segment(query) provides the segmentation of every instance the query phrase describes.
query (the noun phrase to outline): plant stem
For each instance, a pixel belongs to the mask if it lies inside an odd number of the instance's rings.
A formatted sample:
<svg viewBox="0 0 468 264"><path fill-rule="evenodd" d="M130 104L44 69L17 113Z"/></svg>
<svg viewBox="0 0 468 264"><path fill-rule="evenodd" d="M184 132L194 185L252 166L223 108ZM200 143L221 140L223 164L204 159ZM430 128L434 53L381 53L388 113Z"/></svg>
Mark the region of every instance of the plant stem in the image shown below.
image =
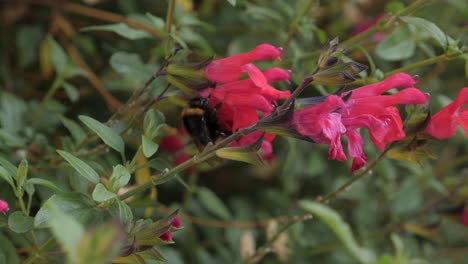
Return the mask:
<svg viewBox="0 0 468 264"><path fill-rule="evenodd" d="M166 17L165 28L167 35L170 36L173 21L173 17L175 8L175 0L169 0ZM169 52L170 46L170 38L168 37L166 41L166 54L170 53Z"/></svg>
<svg viewBox="0 0 468 264"><path fill-rule="evenodd" d="M257 123L256 123L246 128L241 128L235 133L226 138L217 144L205 149L203 152L182 163L177 166L162 172L158 174L151 177L152 181L147 182L117 197L121 200L126 199L134 195L145 191L150 188L154 185L158 185L168 181L175 177L178 173L194 165L198 164L207 160L215 156L216 151L226 146L243 136L255 131L257 127Z"/></svg>
<svg viewBox="0 0 468 264"><path fill-rule="evenodd" d="M309 0L309 2L302 8L300 12L291 23L288 28L288 34L287 38L283 44L283 52L286 53L289 47L290 43L294 37L297 31L297 29L302 19L308 12L311 8L313 4L317 2L314 0Z"/></svg>
<svg viewBox="0 0 468 264"><path fill-rule="evenodd" d="M279 238L281 234L287 231L290 227L296 223L312 219L313 217L312 215L308 214L299 217L295 217L286 223L280 230L276 232L274 236L270 239L262 246L256 251L256 253L245 261L246 264L252 264L258 262L265 255L269 252L269 249L272 244Z"/></svg>
<svg viewBox="0 0 468 264"><path fill-rule="evenodd" d="M333 198L342 192L347 190L352 184L364 177L384 158L386 154L391 148L391 146L389 146L385 151L380 154L378 158L373 161L362 171L352 176L353 177L340 187L334 191L321 198L317 200L322 203L327 203Z"/></svg>
<svg viewBox="0 0 468 264"><path fill-rule="evenodd" d="M440 55L435 57L420 61L413 64L408 65L392 71L385 73L385 77L387 77L396 73L401 72L407 72L412 70L418 68L426 66L444 61L452 60L460 57L466 53L460 53L453 56L449 56L445 54Z"/></svg>

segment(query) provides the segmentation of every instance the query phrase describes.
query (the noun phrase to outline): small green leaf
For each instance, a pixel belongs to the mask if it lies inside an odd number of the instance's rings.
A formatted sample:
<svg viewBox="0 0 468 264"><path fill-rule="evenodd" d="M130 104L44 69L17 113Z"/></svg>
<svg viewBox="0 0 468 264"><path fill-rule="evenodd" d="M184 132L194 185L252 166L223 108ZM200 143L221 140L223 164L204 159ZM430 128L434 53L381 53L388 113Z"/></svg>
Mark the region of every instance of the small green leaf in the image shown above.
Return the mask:
<svg viewBox="0 0 468 264"><path fill-rule="evenodd" d="M128 223L133 220L133 214L129 206L123 202L119 200L117 200L117 202L112 204L110 208L109 206L109 211L112 216L115 217L119 218L123 223Z"/></svg>
<svg viewBox="0 0 468 264"><path fill-rule="evenodd" d="M35 189L34 185L30 184L27 184L27 181L25 185L24 184L24 189L26 193L27 193L29 197L33 197L31 196L35 193Z"/></svg>
<svg viewBox="0 0 468 264"><path fill-rule="evenodd" d="M60 117L60 119L63 125L67 128L71 135L75 140L76 142L80 142L86 138L86 134L85 132L77 123L70 119L64 117Z"/></svg>
<svg viewBox="0 0 468 264"><path fill-rule="evenodd" d="M160 263L165 261L164 257L159 252L156 248L153 248L146 250L132 254L128 256L123 257L119 257L112 260L113 263L120 264L132 264L139 263L143 264L148 263Z"/></svg>
<svg viewBox="0 0 468 264"><path fill-rule="evenodd" d="M0 166L4 168L12 178L16 177L17 172L17 168L10 162L4 158L2 157L0 157Z"/></svg>
<svg viewBox="0 0 468 264"><path fill-rule="evenodd" d="M440 47L445 47L448 43L449 45L449 40L445 34L437 25L432 22L422 18L418 17L415 17L403 16L399 18L406 23L410 25L410 27L413 27L413 32L423 32L425 33L432 38L435 39Z"/></svg>
<svg viewBox="0 0 468 264"><path fill-rule="evenodd" d="M0 128L0 143L4 143L6 145L10 147L23 147L25 144L25 140L21 137L6 130L7 129Z"/></svg>
<svg viewBox="0 0 468 264"><path fill-rule="evenodd" d="M100 202L104 202L114 198L118 196L116 194L109 191L106 188L103 184L99 183L98 183L93 191L92 196L95 201Z"/></svg>
<svg viewBox="0 0 468 264"><path fill-rule="evenodd" d="M16 252L15 247L12 243L11 239L7 238L1 234L0 235L0 245L2 245L0 248L0 263L16 264L20 264L20 260Z"/></svg>
<svg viewBox="0 0 468 264"><path fill-rule="evenodd" d="M92 26L83 28L80 30L84 32L91 31L108 31L113 32L123 37L131 40L135 40L145 38L152 38L149 34L144 31L132 28L127 25L128 24L122 23L118 23L116 24L102 25L96 26Z"/></svg>
<svg viewBox="0 0 468 264"><path fill-rule="evenodd" d="M79 255L78 257L77 250L78 244L80 240L83 236L85 231L83 226L70 215L62 211L59 206L53 203L48 204L43 206L49 210L51 216L48 221L50 225L51 230L55 237L60 243L68 254L67 255L71 263L78 263Z"/></svg>
<svg viewBox="0 0 468 264"><path fill-rule="evenodd" d="M198 194L200 201L204 208L210 212L211 213L224 220L228 220L232 218L232 217L228 209L220 198L213 192L209 189L204 187L200 187L199 189L198 187Z"/></svg>
<svg viewBox="0 0 468 264"><path fill-rule="evenodd" d="M411 34L407 27L400 27L393 31L393 33L389 36L388 36L378 44L375 50L378 56L385 60L390 61L396 61L405 59L409 58L413 55L415 51L416 45L415 41L411 38Z"/></svg>
<svg viewBox="0 0 468 264"><path fill-rule="evenodd" d="M349 252L358 262L363 263L375 263L375 257L373 253L365 248L361 248L357 243L352 233L351 229L347 223L343 221L340 215L330 208L322 204L315 202L302 200L298 204L306 211L310 213L328 226L341 241Z"/></svg>
<svg viewBox="0 0 468 264"><path fill-rule="evenodd" d="M109 63L112 68L118 73L123 75L123 77L131 83L140 84L146 81L148 77L154 73L154 65L144 64L140 57L138 53L129 53L120 51L113 54L110 58Z"/></svg>
<svg viewBox="0 0 468 264"><path fill-rule="evenodd" d="M9 171L7 171L4 167L0 166L0 177L4 179L14 190L15 188L15 187L12 176L11 176Z"/></svg>
<svg viewBox="0 0 468 264"><path fill-rule="evenodd" d="M118 256L124 245L126 238L122 226L115 222L110 222L96 227L85 233L78 243L77 248L78 263L111 263L113 258Z"/></svg>
<svg viewBox="0 0 468 264"><path fill-rule="evenodd" d="M43 228L48 226L50 218L52 217L52 213L48 206L49 204L54 203L58 208L62 212L74 217L78 221L83 224L87 224L91 222L95 222L99 218L98 211L95 207L96 203L87 196L81 193L75 193L63 193L52 195L44 204L37 213L35 217L34 226L37 228Z"/></svg>
<svg viewBox="0 0 468 264"><path fill-rule="evenodd" d="M125 146L124 142L118 133L111 128L94 119L90 117L81 115L79 118L85 125L99 136L103 140L105 144L117 151L123 154Z"/></svg>
<svg viewBox="0 0 468 264"><path fill-rule="evenodd" d="M52 37L48 36L47 38L48 44L51 48L51 53L50 51L51 56L52 64L54 67L55 71L59 74L61 74L68 67L66 67L68 63L68 57L65 52L64 50Z"/></svg>
<svg viewBox="0 0 468 264"><path fill-rule="evenodd" d="M249 152L239 151L238 152L237 147L226 147L228 148L223 148L216 151L216 155L221 158L225 159L238 161L243 162L244 162L258 166L265 166L265 162L263 160L260 152Z"/></svg>
<svg viewBox="0 0 468 264"><path fill-rule="evenodd" d="M27 232L33 228L34 226L34 218L26 215L22 212L20 211L16 211L11 214L8 219L8 225L11 230L17 233L23 233Z"/></svg>
<svg viewBox="0 0 468 264"><path fill-rule="evenodd" d="M55 183L51 182L51 181L40 178L32 178L28 179L25 185L25 186L30 185L40 185L48 188L55 191L60 192L62 191Z"/></svg>
<svg viewBox="0 0 468 264"><path fill-rule="evenodd" d="M27 177L28 169L28 161L23 159L20 164L17 171L16 180L17 184L17 188L23 188L23 185Z"/></svg>
<svg viewBox="0 0 468 264"><path fill-rule="evenodd" d="M154 137L158 135L161 130L162 126L160 125L163 125L165 121L165 117L164 114L157 110L153 109L150 109L146 114L144 120L144 127L145 135L150 139L154 139Z"/></svg>
<svg viewBox="0 0 468 264"><path fill-rule="evenodd" d="M67 95L71 102L77 102L79 98L79 92L76 87L71 84L67 82L63 82L62 85Z"/></svg>
<svg viewBox="0 0 468 264"><path fill-rule="evenodd" d="M142 147L143 153L146 158L148 158L155 154L157 151L159 147L159 145L154 142L150 139L143 135L142 138Z"/></svg>
<svg viewBox="0 0 468 264"><path fill-rule="evenodd" d="M114 167L113 170L109 183L110 188L115 191L116 190L126 185L129 181L131 177L131 175L127 169L127 168L119 164Z"/></svg>
<svg viewBox="0 0 468 264"><path fill-rule="evenodd" d="M99 176L97 172L91 167L80 159L65 151L59 150L57 150L58 154L63 158L81 175L90 181L95 184L99 183Z"/></svg>

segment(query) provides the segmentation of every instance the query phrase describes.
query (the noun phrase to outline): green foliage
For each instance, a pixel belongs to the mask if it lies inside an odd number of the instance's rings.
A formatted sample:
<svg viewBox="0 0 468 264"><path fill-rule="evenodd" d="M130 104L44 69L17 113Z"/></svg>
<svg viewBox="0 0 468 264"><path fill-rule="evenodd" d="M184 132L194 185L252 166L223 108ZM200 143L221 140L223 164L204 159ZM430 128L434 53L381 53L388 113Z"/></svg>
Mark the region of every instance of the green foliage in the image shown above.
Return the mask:
<svg viewBox="0 0 468 264"><path fill-rule="evenodd" d="M8 203L10 210L0 214L0 263L241 263L249 249L255 255L245 263L433 263L437 264L468 263L466 254L468 230L462 223L461 214L468 196L465 166L468 159L468 145L463 132L443 142L430 139L424 130L430 117L452 100L468 79L467 29L468 4L463 0L435 1L314 1L305 0L149 1L124 0L120 1L66 1L58 6L41 0L2 5L2 29L0 71L0 199ZM275 159L265 162L261 148L262 138L248 146L228 145L216 149L223 136L199 152L182 129L181 111L189 98L213 84L205 77L204 67L212 60L248 51L263 42L283 48L281 60L273 61L274 66L292 70L291 82L272 83L276 88L293 91L304 78L314 76L314 82L306 87L300 97L323 96L375 82L401 71L420 76L415 86L431 95L430 104L419 108L410 105L402 116L407 137L389 146L383 157L364 132L364 149L369 161L379 160L374 167L359 177L349 175L349 165L327 160L328 146L309 142L289 125L289 119L294 109L321 102L324 97L299 100L286 111L263 120L256 129L277 135L273 145ZM254 61L264 71L272 62ZM184 221L180 229L172 225L177 216ZM329 205L319 202L326 194L332 194ZM173 237L168 242L160 237L169 232ZM243 239L244 230L254 242ZM370 25L367 31L356 32Z"/></svg>
<svg viewBox="0 0 468 264"><path fill-rule="evenodd" d="M99 176L97 172L90 166L86 163L80 159L65 151L59 150L57 150L60 156L66 160L79 174L91 182L95 184L99 183Z"/></svg>
<svg viewBox="0 0 468 264"><path fill-rule="evenodd" d="M99 136L103 140L105 144L117 151L123 154L125 146L124 142L117 132L111 128L105 125L94 119L87 116L79 116L79 118L85 125Z"/></svg>

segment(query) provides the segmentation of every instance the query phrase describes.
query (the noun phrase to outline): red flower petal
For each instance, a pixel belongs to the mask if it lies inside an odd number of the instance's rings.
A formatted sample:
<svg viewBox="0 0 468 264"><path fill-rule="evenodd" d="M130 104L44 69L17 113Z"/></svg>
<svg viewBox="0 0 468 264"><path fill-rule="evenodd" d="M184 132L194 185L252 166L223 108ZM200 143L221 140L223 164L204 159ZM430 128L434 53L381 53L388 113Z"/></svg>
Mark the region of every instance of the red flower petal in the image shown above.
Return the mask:
<svg viewBox="0 0 468 264"><path fill-rule="evenodd" d="M169 231L168 231L164 233L160 236L158 237L162 240L166 242L168 242L172 241L172 233Z"/></svg>
<svg viewBox="0 0 468 264"><path fill-rule="evenodd" d="M183 225L182 224L181 220L177 217L176 217L171 221L170 225L175 228L179 228Z"/></svg>
<svg viewBox="0 0 468 264"><path fill-rule="evenodd" d="M357 130L347 130L346 134L348 141L348 151L349 155L353 158L353 161L351 169L351 173L361 168L365 165L367 161L367 157L365 155L363 151L363 140L361 136Z"/></svg>
<svg viewBox="0 0 468 264"><path fill-rule="evenodd" d="M9 211L9 206L7 202L3 200L0 199L0 213L7 213L5 212Z"/></svg>
<svg viewBox="0 0 468 264"><path fill-rule="evenodd" d="M412 76L408 74L404 73L397 73L393 75L380 82L368 85L352 90L352 94L351 98L355 99L358 98L373 96L379 95L391 89L396 88L405 88L415 86L416 82Z"/></svg>
<svg viewBox="0 0 468 264"><path fill-rule="evenodd" d="M162 137L159 143L159 149L164 152L173 153L178 151L184 147L185 143L177 136L173 135L168 135L170 136L166 136Z"/></svg>
<svg viewBox="0 0 468 264"><path fill-rule="evenodd" d="M426 129L429 134L438 139L442 139L447 138L452 136L456 133L457 125L461 125L467 135L468 135L468 113L466 109L460 110L463 105L468 103L468 88L463 88L460 92L455 100L450 104L445 107L433 116L430 121Z"/></svg>
<svg viewBox="0 0 468 264"><path fill-rule="evenodd" d="M461 216L461 220L463 224L463 225L468 226L468 210L467 208L463 208L465 209L463 210Z"/></svg>
<svg viewBox="0 0 468 264"><path fill-rule="evenodd" d="M277 58L281 55L281 50L269 44L261 44L249 52L232 56L218 60L212 61L205 69L205 73L208 79L214 82L221 83L225 83L235 81L239 78L243 71L241 68L241 66L253 61L262 60L272 59Z"/></svg>

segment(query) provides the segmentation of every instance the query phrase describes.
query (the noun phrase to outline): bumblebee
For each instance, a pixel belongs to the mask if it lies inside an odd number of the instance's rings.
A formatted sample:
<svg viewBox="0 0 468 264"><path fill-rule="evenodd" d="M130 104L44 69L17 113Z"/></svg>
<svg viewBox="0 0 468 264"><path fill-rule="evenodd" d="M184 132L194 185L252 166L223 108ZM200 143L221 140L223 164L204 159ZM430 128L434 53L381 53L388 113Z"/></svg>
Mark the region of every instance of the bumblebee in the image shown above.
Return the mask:
<svg viewBox="0 0 468 264"><path fill-rule="evenodd" d="M199 148L200 152L209 143L215 144L218 139L226 137L229 133L221 129L218 121L215 108L211 108L208 106L209 100L201 97L195 97L188 101L188 107L184 109L182 113L183 125L192 138L195 144Z"/></svg>

